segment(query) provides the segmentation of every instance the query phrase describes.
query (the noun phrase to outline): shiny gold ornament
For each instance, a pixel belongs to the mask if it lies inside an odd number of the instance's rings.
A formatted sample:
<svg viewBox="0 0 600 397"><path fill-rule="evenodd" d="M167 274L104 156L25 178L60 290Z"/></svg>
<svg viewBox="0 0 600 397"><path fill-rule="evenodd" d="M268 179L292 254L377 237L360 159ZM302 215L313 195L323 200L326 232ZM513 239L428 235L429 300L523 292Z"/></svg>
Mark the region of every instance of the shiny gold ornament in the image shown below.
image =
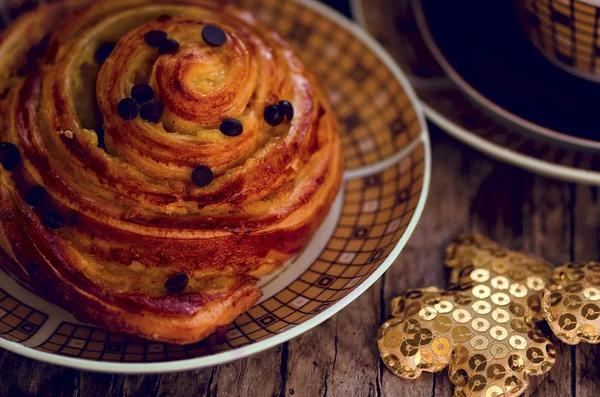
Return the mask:
<svg viewBox="0 0 600 397"><path fill-rule="evenodd" d="M516 396L524 390L529 375L546 373L554 362L554 351L550 343L535 327L535 323L543 319L541 311L541 294L552 275L552 267L538 259L521 253L506 251L491 241L477 235L460 239L448 247L446 263L452 270L450 277L451 291L432 288L412 290L392 301L392 319L383 324L378 334L378 345L385 364L397 375L406 379L414 379L424 372L437 372L448 366L450 379L455 386L455 396ZM587 307L588 316L600 315L600 309ZM590 329L582 329L580 334L591 335ZM576 298L568 301L573 308ZM585 309L582 300L579 310ZM398 333L402 339L398 343Z"/></svg>
<svg viewBox="0 0 600 397"><path fill-rule="evenodd" d="M490 331L490 335L493 339L501 341L507 338L509 333L508 332L504 327L500 326L496 326L492 327Z"/></svg>
<svg viewBox="0 0 600 397"><path fill-rule="evenodd" d="M490 386L486 391L485 397L501 397L504 392L502 388L498 386L494 385L495 386Z"/></svg>
<svg viewBox="0 0 600 397"><path fill-rule="evenodd" d="M476 335L470 340L470 344L473 349L478 350L486 350L489 345L489 341L486 335Z"/></svg>
<svg viewBox="0 0 600 397"><path fill-rule="evenodd" d="M552 281L543 292L542 303L543 313L551 328L558 338L569 344L577 344L583 342L595 344L600 343L600 264L595 262L587 263L569 263L555 269Z"/></svg>
<svg viewBox="0 0 600 397"><path fill-rule="evenodd" d="M497 276L492 279L491 282L492 287L496 289L497 290L505 290L509 288L510 284L509 280L507 277L501 276Z"/></svg>
<svg viewBox="0 0 600 397"><path fill-rule="evenodd" d="M487 301L483 300L480 300L473 303L472 307L475 312L479 314L486 314L490 313L492 309L492 305Z"/></svg>
<svg viewBox="0 0 600 397"><path fill-rule="evenodd" d="M498 308L493 311L491 315L493 320L498 323L502 323L502 324L506 323L510 320L512 316L509 313L509 312L503 309L499 308Z"/></svg>
<svg viewBox="0 0 600 397"><path fill-rule="evenodd" d="M474 330L480 332L484 332L488 330L490 326L490 325L489 321L485 318L479 317L481 318L477 318L472 321L471 326Z"/></svg>
<svg viewBox="0 0 600 397"><path fill-rule="evenodd" d="M459 343L463 343L467 341L471 338L471 331L468 327L462 326L456 326L452 331L453 338L455 342Z"/></svg>
<svg viewBox="0 0 600 397"><path fill-rule="evenodd" d="M434 306L437 312L442 314L451 312L452 311L454 307L452 303L448 301L444 300L445 301L441 301Z"/></svg>

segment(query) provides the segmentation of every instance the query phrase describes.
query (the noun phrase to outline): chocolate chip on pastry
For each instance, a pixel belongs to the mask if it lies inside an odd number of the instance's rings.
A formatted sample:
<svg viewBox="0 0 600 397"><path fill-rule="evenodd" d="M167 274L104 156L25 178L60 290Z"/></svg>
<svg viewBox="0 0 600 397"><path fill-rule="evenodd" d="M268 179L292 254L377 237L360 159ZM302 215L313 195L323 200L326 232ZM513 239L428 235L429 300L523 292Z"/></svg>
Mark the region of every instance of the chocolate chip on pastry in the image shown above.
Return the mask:
<svg viewBox="0 0 600 397"><path fill-rule="evenodd" d="M280 268L282 264L305 247L326 216L341 185L343 166L336 120L313 77L285 41L243 9L217 1L193 0L108 0L95 2L59 1L45 2L41 8L26 14L4 32L0 47L0 88L10 87L10 100L0 100L0 249L16 266L1 265L32 289L89 324L160 341L183 344L199 341L226 325L255 304L261 296L257 278Z"/></svg>

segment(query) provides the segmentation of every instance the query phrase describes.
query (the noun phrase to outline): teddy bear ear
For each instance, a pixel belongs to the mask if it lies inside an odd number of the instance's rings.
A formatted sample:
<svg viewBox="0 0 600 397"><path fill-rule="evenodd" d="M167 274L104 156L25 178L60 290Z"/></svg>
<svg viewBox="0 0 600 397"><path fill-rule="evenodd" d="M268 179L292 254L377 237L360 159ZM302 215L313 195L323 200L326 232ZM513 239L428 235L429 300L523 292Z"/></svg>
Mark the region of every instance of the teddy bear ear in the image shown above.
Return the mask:
<svg viewBox="0 0 600 397"><path fill-rule="evenodd" d="M452 303L445 300L447 292L435 287L409 290L403 295L392 299L391 312L394 317L382 324L378 331L378 347L383 361L390 370L399 377L406 379L414 379L420 376L423 371L430 372L438 372L445 368L450 360L450 341L446 338L434 339L434 334L438 333L435 327L450 328L451 318L447 317L441 317L435 320L439 313L449 312L453 307Z"/></svg>
<svg viewBox="0 0 600 397"><path fill-rule="evenodd" d="M600 343L600 263L596 262L583 263L579 262L571 262L555 269L552 281L544 291L541 304L544 316L554 334L565 343L573 345L583 342L594 344Z"/></svg>
<svg viewBox="0 0 600 397"><path fill-rule="evenodd" d="M458 237L446 247L445 262L446 266L453 269L461 269L465 267L473 265L472 260L482 249L489 252L493 252L498 249L501 249L499 245L493 241L479 234L467 234ZM451 279L451 283L455 281Z"/></svg>

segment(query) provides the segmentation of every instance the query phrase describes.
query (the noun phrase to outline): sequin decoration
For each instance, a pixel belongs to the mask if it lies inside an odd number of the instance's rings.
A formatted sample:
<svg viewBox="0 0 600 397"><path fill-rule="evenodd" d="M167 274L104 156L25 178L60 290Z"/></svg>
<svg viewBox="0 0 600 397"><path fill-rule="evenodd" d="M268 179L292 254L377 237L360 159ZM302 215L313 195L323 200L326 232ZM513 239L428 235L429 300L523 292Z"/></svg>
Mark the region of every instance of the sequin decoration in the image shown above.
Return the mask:
<svg viewBox="0 0 600 397"><path fill-rule="evenodd" d="M542 301L543 313L555 335L565 343L574 345L583 342L594 344L600 343L600 262L582 263L572 262L556 268L551 282L544 291Z"/></svg>
<svg viewBox="0 0 600 397"><path fill-rule="evenodd" d="M545 262L529 255L508 251L480 235L471 235L459 239L447 248L446 265L452 269L449 290L442 290L435 287L411 290L392 301L392 318L381 326L378 333L379 350L385 364L398 376L407 379L416 379L423 372L438 372L448 366L450 379L455 386L455 396L518 396L527 386L529 376L545 374L553 366L555 359L554 347L534 324L543 320L541 297L545 286L551 281L552 267ZM573 306L578 302L595 304L592 299L600 298L600 291L596 289L600 282L599 276L597 285L586 285L575 293L579 300L572 298L568 303ZM556 323L568 328L580 321L579 317L564 317L561 321L557 316ZM579 276L570 276L566 269L560 277L564 282L578 277L578 283L584 282ZM566 299L556 297L548 302L563 306ZM597 306L595 312L596 318L600 317ZM596 269L600 277L600 265Z"/></svg>

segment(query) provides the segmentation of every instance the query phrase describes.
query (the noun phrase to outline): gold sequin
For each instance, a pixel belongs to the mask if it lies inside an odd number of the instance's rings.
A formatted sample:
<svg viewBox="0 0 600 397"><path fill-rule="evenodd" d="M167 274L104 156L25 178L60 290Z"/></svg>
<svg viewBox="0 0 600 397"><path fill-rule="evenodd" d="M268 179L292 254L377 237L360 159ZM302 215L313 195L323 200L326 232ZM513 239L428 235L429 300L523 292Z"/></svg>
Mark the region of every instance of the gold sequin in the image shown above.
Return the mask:
<svg viewBox="0 0 600 397"><path fill-rule="evenodd" d="M508 268L508 267L504 260L498 259L496 259L492 261L492 270L493 270L499 274L503 274L507 272Z"/></svg>
<svg viewBox="0 0 600 397"><path fill-rule="evenodd" d="M420 329L420 324L417 320L413 319L410 319L405 322L404 327L404 332L409 335L411 335L417 333Z"/></svg>
<svg viewBox="0 0 600 397"><path fill-rule="evenodd" d="M471 327L476 331L481 332L485 332L489 329L490 325L489 321L484 318L480 317L475 319L471 322Z"/></svg>
<svg viewBox="0 0 600 397"><path fill-rule="evenodd" d="M528 328L527 324L523 321L519 319L514 319L512 320L511 321L511 326L514 331L521 333L526 333L528 332Z"/></svg>
<svg viewBox="0 0 600 397"><path fill-rule="evenodd" d="M453 319L459 323L466 323L470 321L472 317L469 311L468 311L464 309L456 309L452 314Z"/></svg>
<svg viewBox="0 0 600 397"><path fill-rule="evenodd" d="M511 355L508 360L509 365L510 369L514 372L520 372L524 367L524 361L522 357L518 355L514 354L516 355Z"/></svg>
<svg viewBox="0 0 600 397"><path fill-rule="evenodd" d="M417 313L421 310L422 306L420 302L411 302L413 303L408 303L405 310L406 315L410 317L411 316L416 313Z"/></svg>
<svg viewBox="0 0 600 397"><path fill-rule="evenodd" d="M462 294L457 294L455 297L455 302L460 305L467 305L471 304L473 300L472 297L466 294L464 294L460 293Z"/></svg>
<svg viewBox="0 0 600 397"><path fill-rule="evenodd" d="M470 352L466 348L461 345L458 345L453 349L451 357L451 362L452 362L456 365L460 365L466 362L470 356Z"/></svg>
<svg viewBox="0 0 600 397"><path fill-rule="evenodd" d="M419 317L426 321L430 321L437 317L437 312L434 307L428 306L426 306L419 311Z"/></svg>
<svg viewBox="0 0 600 397"><path fill-rule="evenodd" d="M585 289L584 289L583 293L586 298L591 301L595 301L600 300L600 291L596 288L590 287Z"/></svg>
<svg viewBox="0 0 600 397"><path fill-rule="evenodd" d="M454 307L452 303L448 301L444 300L443 300L438 303L434 305L434 308L438 311L436 312L444 314L452 311Z"/></svg>
<svg viewBox="0 0 600 397"><path fill-rule="evenodd" d="M511 317L507 311L501 308L497 308L492 312L492 316L493 320L499 323L506 323L510 321L510 317Z"/></svg>
<svg viewBox="0 0 600 397"><path fill-rule="evenodd" d="M421 346L428 345L433 339L433 332L426 328L421 330L419 333L415 335L415 339L417 342L419 346Z"/></svg>
<svg viewBox="0 0 600 397"><path fill-rule="evenodd" d="M470 341L471 346L475 349L478 350L486 350L489 344L489 341L485 336L481 335L475 335Z"/></svg>
<svg viewBox="0 0 600 397"><path fill-rule="evenodd" d="M581 280L585 277L585 273L580 269L575 269L568 272L566 272L567 279L572 282L577 282Z"/></svg>
<svg viewBox="0 0 600 397"><path fill-rule="evenodd" d="M426 369L431 367L433 363L433 358L431 354L427 352L419 352L418 355L419 356L418 361L416 355L415 358L415 364L418 368L422 369Z"/></svg>
<svg viewBox="0 0 600 397"><path fill-rule="evenodd" d="M485 285L477 285L477 286L473 288L472 292L475 297L480 299L484 299L490 296L491 294L491 288Z"/></svg>
<svg viewBox="0 0 600 397"><path fill-rule="evenodd" d="M450 318L446 316L437 316L435 320L434 321L434 328L438 331L444 333L450 331L452 322Z"/></svg>
<svg viewBox="0 0 600 397"><path fill-rule="evenodd" d="M396 356L392 354L382 357L382 358L387 367L389 368L396 373L400 374L400 361L397 356Z"/></svg>
<svg viewBox="0 0 600 397"><path fill-rule="evenodd" d="M526 277L526 272L522 270L518 269L512 269L508 271L508 276L512 279L516 281L520 281L525 279Z"/></svg>
<svg viewBox="0 0 600 397"><path fill-rule="evenodd" d="M498 342L493 344L492 345L490 351L493 357L500 359L505 358L509 353L509 348L505 344Z"/></svg>
<svg viewBox="0 0 600 397"><path fill-rule="evenodd" d="M450 381L457 386L461 387L466 385L469 379L467 372L463 369L459 369L459 370L455 372L450 376Z"/></svg>
<svg viewBox="0 0 600 397"><path fill-rule="evenodd" d="M536 273L543 273L547 271L547 264L543 262L539 261L535 262L529 263L527 267L531 272Z"/></svg>
<svg viewBox="0 0 600 397"><path fill-rule="evenodd" d="M529 361L535 364L538 364L543 362L544 361L544 357L543 353L540 349L535 347L527 348L526 355Z"/></svg>
<svg viewBox="0 0 600 397"><path fill-rule="evenodd" d="M597 305L593 304L589 303L591 304L587 304L582 307L581 312L582 316L587 320L595 320L599 318L600 316L600 309Z"/></svg>
<svg viewBox="0 0 600 397"><path fill-rule="evenodd" d="M568 295L564 300L563 305L564 305L566 309L573 310L579 309L583 304L583 302L581 298L577 295Z"/></svg>
<svg viewBox="0 0 600 397"><path fill-rule="evenodd" d="M587 282L591 285L596 286L600 286L600 274L591 274L586 277Z"/></svg>
<svg viewBox="0 0 600 397"><path fill-rule="evenodd" d="M418 343L417 341L413 339L409 339L402 342L400 346L400 350L403 356L407 357L411 357L417 354L418 350Z"/></svg>
<svg viewBox="0 0 600 397"><path fill-rule="evenodd" d="M503 389L500 387L496 385L492 385L494 386L490 386L486 391L485 397L499 397L503 395L504 393Z"/></svg>
<svg viewBox="0 0 600 397"><path fill-rule="evenodd" d="M584 265L586 264L579 262L571 262L567 264L566 263L566 267L570 269L580 269L586 266Z"/></svg>
<svg viewBox="0 0 600 397"><path fill-rule="evenodd" d="M514 335L509 338L509 343L513 348L521 350L526 348L527 343L524 337L518 335Z"/></svg>
<svg viewBox="0 0 600 397"><path fill-rule="evenodd" d="M484 390L487 384L487 382L486 378L482 375L473 375L469 380L468 385L469 389L473 392L476 392Z"/></svg>
<svg viewBox="0 0 600 397"><path fill-rule="evenodd" d="M529 276L527 279L527 287L532 290L538 292L543 290L545 286L545 282L544 281L541 277L537 276Z"/></svg>
<svg viewBox="0 0 600 397"><path fill-rule="evenodd" d="M392 316L396 317L400 317L400 316L404 317L404 313L406 305L406 299L403 297L396 297L398 298L393 299L391 303L392 309L392 313L391 311Z"/></svg>
<svg viewBox="0 0 600 397"><path fill-rule="evenodd" d="M569 293L578 293L583 290L583 288L582 284L578 283L573 283L575 284L570 284L565 287L564 288L565 291Z"/></svg>
<svg viewBox="0 0 600 397"><path fill-rule="evenodd" d="M487 375L489 379L498 380L499 380L503 379L506 374L506 370L505 369L501 364L491 364L487 369Z"/></svg>
<svg viewBox="0 0 600 397"><path fill-rule="evenodd" d="M505 382L505 386L508 392L512 393L516 393L520 391L522 387L522 383L516 376L512 376L507 378Z"/></svg>
<svg viewBox="0 0 600 397"><path fill-rule="evenodd" d="M490 274L488 270L484 269L477 269L472 272L470 276L473 281L480 283L486 282L490 277Z"/></svg>
<svg viewBox="0 0 600 397"><path fill-rule="evenodd" d="M528 289L524 285L516 283L515 284L511 284L509 291L511 295L517 298L521 298L525 297L528 293Z"/></svg>
<svg viewBox="0 0 600 397"><path fill-rule="evenodd" d="M600 272L600 263L596 262L591 262L587 264L587 269L592 272Z"/></svg>
<svg viewBox="0 0 600 397"><path fill-rule="evenodd" d="M577 319L574 315L569 313L565 313L560 316L558 321L560 326L562 330L569 331L574 330L577 326Z"/></svg>
<svg viewBox="0 0 600 397"><path fill-rule="evenodd" d="M504 306L509 304L510 302L510 298L506 293L500 292L498 292L491 295L491 299L493 303L500 306Z"/></svg>
<svg viewBox="0 0 600 397"><path fill-rule="evenodd" d="M577 331L577 336L583 339L589 340L595 337L597 333L597 330L592 326L588 324L586 324L580 326Z"/></svg>
<svg viewBox="0 0 600 397"><path fill-rule="evenodd" d="M495 276L491 281L491 283L492 287L498 290L505 290L509 288L510 283L508 278L504 276Z"/></svg>
<svg viewBox="0 0 600 397"><path fill-rule="evenodd" d="M472 370L477 372L484 371L487 366L487 360L485 355L479 354L474 354L469 360L469 366Z"/></svg>
<svg viewBox="0 0 600 397"><path fill-rule="evenodd" d="M490 303L486 301L481 300L473 303L472 308L476 313L481 314L487 314L491 312L492 307Z"/></svg>
<svg viewBox="0 0 600 397"><path fill-rule="evenodd" d="M445 356L450 352L450 342L445 338L438 338L433 341L432 345L432 349L433 353L440 357Z"/></svg>
<svg viewBox="0 0 600 397"><path fill-rule="evenodd" d="M469 340L471 336L471 332L470 329L464 326L456 326L452 331L453 339L454 337L455 342L460 343L461 343L465 342Z"/></svg>
<svg viewBox="0 0 600 397"><path fill-rule="evenodd" d="M544 361L541 366L542 373L546 373L549 372L553 365L553 362L548 361Z"/></svg>
<svg viewBox="0 0 600 397"><path fill-rule="evenodd" d="M402 343L402 334L391 327L390 329L388 329L384 336L384 341L385 345L392 349L397 347L398 346Z"/></svg>
<svg viewBox="0 0 600 397"><path fill-rule="evenodd" d="M487 255L481 254L474 257L472 262L475 267L480 268L485 266L488 265L491 260L491 258ZM487 274L487 278L482 279L480 282L484 282L488 280L489 278L489 273L486 269ZM477 281L479 280L475 280L473 281Z"/></svg>
<svg viewBox="0 0 600 397"><path fill-rule="evenodd" d="M511 302L509 306L509 309L512 314L518 317L523 317L525 314L525 308L521 305L517 303L513 302Z"/></svg>
<svg viewBox="0 0 600 397"><path fill-rule="evenodd" d="M499 326L495 326L490 329L490 336L495 339L501 341L507 338L508 336L508 332L505 327Z"/></svg>

